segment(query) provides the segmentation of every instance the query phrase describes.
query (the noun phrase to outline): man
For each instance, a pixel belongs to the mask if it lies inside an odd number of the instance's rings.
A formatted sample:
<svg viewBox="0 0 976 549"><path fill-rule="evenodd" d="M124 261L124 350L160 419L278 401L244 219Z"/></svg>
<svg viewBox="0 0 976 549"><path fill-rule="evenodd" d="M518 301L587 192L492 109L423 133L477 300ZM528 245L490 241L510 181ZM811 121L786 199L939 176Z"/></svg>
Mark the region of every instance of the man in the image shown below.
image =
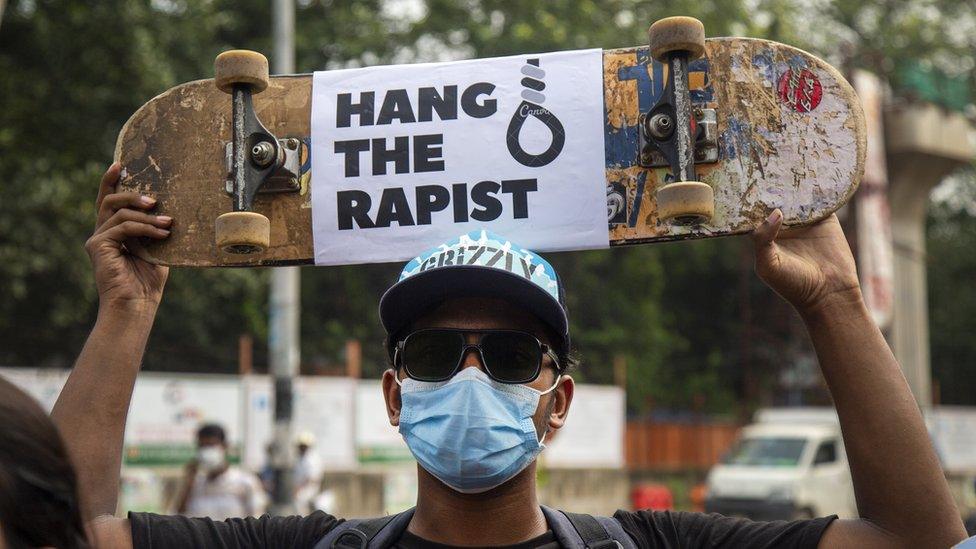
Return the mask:
<svg viewBox="0 0 976 549"><path fill-rule="evenodd" d="M186 465L183 484L176 506L177 513L195 517L207 517L217 520L235 517L257 516L264 513L267 503L267 498L259 480L255 475L238 467L230 465L227 459L227 447L225 431L219 424L205 424L197 431L197 456Z"/></svg>
<svg viewBox="0 0 976 549"><path fill-rule="evenodd" d="M314 434L308 431L304 431L296 438L297 459L293 471L295 509L305 514L312 510L313 502L321 489L323 470L321 460L317 452L313 447L315 443Z"/></svg>
<svg viewBox="0 0 976 549"><path fill-rule="evenodd" d="M540 508L535 487L535 460L547 436L567 422L575 388L566 371L569 336L558 277L542 259L520 253L504 259L529 267L527 277L481 263L476 267L452 266L459 254L472 261L479 244L468 239L446 244L453 256L430 254L413 261L381 301L381 314L395 367L385 372L382 383L390 422L400 430L418 461L418 505L395 545L559 547L553 525ZM834 216L811 228L779 234L783 216L776 209L754 233L757 274L797 309L806 322L840 418L855 487L860 519L762 523L693 513L619 511L613 516L632 542L642 547L692 547L696 546L947 547L965 535L916 404L894 358L863 304L851 252ZM246 519L223 522L132 513L128 519L115 518L124 423L133 384L168 272L126 253L122 243L137 237L166 239L172 219L150 214L154 202L132 193L114 193L120 167L114 165L105 173L99 194L97 229L86 245L93 262L100 301L98 319L53 412L76 462L83 493L83 512L97 541L106 546L240 546L312 547L342 522L319 511L307 517Z"/></svg>

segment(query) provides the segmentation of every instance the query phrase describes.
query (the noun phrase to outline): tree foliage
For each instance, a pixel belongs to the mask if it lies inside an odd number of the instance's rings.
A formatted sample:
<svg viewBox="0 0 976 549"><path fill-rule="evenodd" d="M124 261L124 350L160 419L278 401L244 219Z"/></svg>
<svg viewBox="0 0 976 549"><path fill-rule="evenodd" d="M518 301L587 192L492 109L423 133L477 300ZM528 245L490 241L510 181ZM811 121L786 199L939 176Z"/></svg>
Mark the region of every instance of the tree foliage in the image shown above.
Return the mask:
<svg viewBox="0 0 976 549"><path fill-rule="evenodd" d="M944 404L976 405L976 368L976 345L974 313L976 309L976 237L976 172L972 171L946 183L950 194L946 200L935 201L930 204L927 238L928 278L932 375L939 389L939 400Z"/></svg>
<svg viewBox="0 0 976 549"><path fill-rule="evenodd" d="M94 197L100 173L111 160L115 137L126 118L152 96L178 83L211 75L214 55L228 48L243 47L270 53L270 2L263 0L103 0L97 1L11 0L0 23L0 173L0 350L0 364L69 366L94 318L96 296L82 245L91 230ZM647 24L665 15L688 14L702 19L710 35L749 35L789 42L837 60L841 43L858 53L853 62L889 74L896 60L911 57L973 71L972 32L963 36L953 28L972 19L972 0L940 0L943 15L931 16L932 2L755 0L580 1L438 0L299 0L297 10L297 67L300 71L387 63L489 56L587 47L618 48L645 42ZM574 338L584 360L578 376L586 381L613 382L615 362L626 364L629 402L633 410L660 408L729 411L742 396L752 404L771 401L781 366L811 354L794 314L752 276L750 248L742 239L725 240L552 255L567 286ZM237 339L243 331L255 335L258 369L266 359L267 271L257 270L173 270L146 357L147 369L228 372L236 369ZM346 339L362 340L366 374L375 375L385 366L376 306L382 291L396 278L397 264L302 270L302 354L305 367L340 362ZM933 303L940 302L939 291L967 274L962 236L932 241L932 254L949 254L957 263L932 263ZM973 350L933 330L933 357L939 360L948 352L961 365ZM976 318L976 303L956 301L953 318ZM936 225L952 219L962 228L972 218L941 216ZM958 323L954 338L973 325Z"/></svg>

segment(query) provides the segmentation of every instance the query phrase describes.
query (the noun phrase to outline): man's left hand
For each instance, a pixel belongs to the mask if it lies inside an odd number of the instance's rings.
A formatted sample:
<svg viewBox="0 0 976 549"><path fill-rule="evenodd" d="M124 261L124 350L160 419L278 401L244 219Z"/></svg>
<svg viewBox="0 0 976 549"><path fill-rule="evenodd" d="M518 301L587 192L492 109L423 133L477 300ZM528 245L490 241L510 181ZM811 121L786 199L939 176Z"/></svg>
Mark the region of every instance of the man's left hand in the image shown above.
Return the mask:
<svg viewBox="0 0 976 549"><path fill-rule="evenodd" d="M783 231L780 235L783 217L780 210L776 208L753 233L757 274L769 286L788 301L802 314L816 311L835 300L848 302L861 300L861 296L854 258L835 214L811 226Z"/></svg>

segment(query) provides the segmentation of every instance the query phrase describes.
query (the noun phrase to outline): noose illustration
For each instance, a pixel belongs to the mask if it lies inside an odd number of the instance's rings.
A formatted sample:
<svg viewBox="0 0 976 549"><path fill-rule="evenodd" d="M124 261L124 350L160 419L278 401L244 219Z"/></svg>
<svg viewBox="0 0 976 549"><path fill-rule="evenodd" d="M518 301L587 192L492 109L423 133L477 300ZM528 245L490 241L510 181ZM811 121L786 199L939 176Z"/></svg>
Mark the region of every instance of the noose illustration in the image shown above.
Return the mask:
<svg viewBox="0 0 976 549"><path fill-rule="evenodd" d="M507 130L507 144L510 153L517 162L529 167L540 167L551 163L560 153L565 143L565 131L560 121L547 109L541 106L545 101L545 96L542 92L545 88L544 78L546 72L539 67L541 61L537 58L526 59L526 64L522 67L521 72L524 77L521 81L523 88L521 93L522 101L512 118ZM523 149L519 141L519 136L525 122L529 116L533 116L547 126L552 134L552 140L548 149L540 154L530 154Z"/></svg>

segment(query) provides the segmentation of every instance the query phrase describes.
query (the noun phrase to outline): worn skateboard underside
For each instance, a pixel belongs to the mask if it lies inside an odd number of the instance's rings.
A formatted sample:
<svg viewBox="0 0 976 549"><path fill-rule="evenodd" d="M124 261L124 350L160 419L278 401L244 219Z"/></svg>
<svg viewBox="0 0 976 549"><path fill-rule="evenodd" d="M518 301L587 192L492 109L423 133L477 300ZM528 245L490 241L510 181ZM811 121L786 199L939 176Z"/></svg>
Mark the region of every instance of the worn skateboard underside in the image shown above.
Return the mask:
<svg viewBox="0 0 976 549"><path fill-rule="evenodd" d="M707 40L705 57L692 63L689 69L693 104L716 111L719 163L697 165L698 179L714 187L716 212L710 224L686 228L657 222L654 190L667 180L669 169L639 166L638 116L655 105L666 83L667 67L650 60L646 47L604 51L606 181L593 181L627 200L608 225L612 246L747 233L774 208L781 207L787 225L803 225L825 218L851 197L862 174L865 150L863 115L853 90L834 68L801 50L763 40L730 38ZM123 165L121 188L157 197L157 212L174 218L171 235L165 242L149 242L136 253L156 263L187 266L238 266L308 264L313 262L308 141L310 133L311 75L273 77L267 90L254 96L255 111L270 131L280 138L297 137L303 139L301 192L258 195L254 209L271 220L271 247L261 255L243 256L219 253L214 240L214 219L232 209L230 196L224 190L228 172L223 149L231 137L231 99L208 80L191 82L168 90L139 109L122 128L114 155Z"/></svg>

